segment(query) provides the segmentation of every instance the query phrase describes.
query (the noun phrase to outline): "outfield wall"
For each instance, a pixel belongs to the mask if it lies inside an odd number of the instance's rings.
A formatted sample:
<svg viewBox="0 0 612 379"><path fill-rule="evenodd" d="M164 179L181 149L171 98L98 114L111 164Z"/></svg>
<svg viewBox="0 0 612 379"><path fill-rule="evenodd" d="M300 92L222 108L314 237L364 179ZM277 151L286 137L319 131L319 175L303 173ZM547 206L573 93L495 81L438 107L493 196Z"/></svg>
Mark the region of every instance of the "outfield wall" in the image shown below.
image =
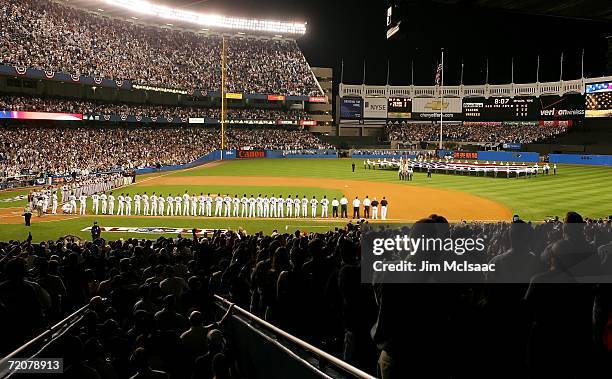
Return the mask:
<svg viewBox="0 0 612 379"><path fill-rule="evenodd" d="M612 166L612 155L593 155L571 154L549 154L549 162L554 163L570 164L591 165L597 165Z"/></svg>
<svg viewBox="0 0 612 379"><path fill-rule="evenodd" d="M182 165L162 166L159 170L154 167L141 168L136 170L136 174L144 174L161 171L169 171L189 168L201 165L213 161L238 159L236 150L216 150L187 164ZM265 150L265 157L273 159L282 158L304 158L302 159L314 158L318 159L325 158L337 158L338 154L336 150L328 149L322 149L320 150L310 150L301 154L296 151L292 153L292 150Z"/></svg>
<svg viewBox="0 0 612 379"><path fill-rule="evenodd" d="M523 162L539 162L539 153L535 152L518 152L496 151L478 151L478 160L493 161L500 161Z"/></svg>

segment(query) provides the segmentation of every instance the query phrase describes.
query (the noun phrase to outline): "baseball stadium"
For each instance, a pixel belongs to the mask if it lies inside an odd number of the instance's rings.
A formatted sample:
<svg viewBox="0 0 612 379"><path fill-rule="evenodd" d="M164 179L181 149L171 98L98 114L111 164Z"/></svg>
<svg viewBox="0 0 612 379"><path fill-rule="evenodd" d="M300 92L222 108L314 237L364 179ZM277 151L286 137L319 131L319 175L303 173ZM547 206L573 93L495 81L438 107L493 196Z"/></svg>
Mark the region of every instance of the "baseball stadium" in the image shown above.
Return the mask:
<svg viewBox="0 0 612 379"><path fill-rule="evenodd" d="M355 3L331 2L145 0L0 0L0 336L0 378L37 374L76 378L190 378L223 379L317 378L605 378L612 358L612 90L612 17L607 3L562 0L522 1L400 0Z"/></svg>

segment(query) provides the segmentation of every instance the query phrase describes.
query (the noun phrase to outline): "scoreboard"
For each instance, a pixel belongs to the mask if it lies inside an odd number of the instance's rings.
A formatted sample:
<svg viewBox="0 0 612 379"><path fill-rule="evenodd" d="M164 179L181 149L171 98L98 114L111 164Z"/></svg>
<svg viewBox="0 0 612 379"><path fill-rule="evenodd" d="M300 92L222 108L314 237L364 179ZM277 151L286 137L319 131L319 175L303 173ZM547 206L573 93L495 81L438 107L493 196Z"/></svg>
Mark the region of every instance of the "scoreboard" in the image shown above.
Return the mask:
<svg viewBox="0 0 612 379"><path fill-rule="evenodd" d="M507 97L493 97L489 98L463 98L463 112L464 120L495 121L534 120L538 120L538 110L539 106L534 97L517 97L513 98Z"/></svg>
<svg viewBox="0 0 612 379"><path fill-rule="evenodd" d="M412 110L412 99L408 98L396 97L388 97L388 104L387 108L388 112L388 119L410 119Z"/></svg>

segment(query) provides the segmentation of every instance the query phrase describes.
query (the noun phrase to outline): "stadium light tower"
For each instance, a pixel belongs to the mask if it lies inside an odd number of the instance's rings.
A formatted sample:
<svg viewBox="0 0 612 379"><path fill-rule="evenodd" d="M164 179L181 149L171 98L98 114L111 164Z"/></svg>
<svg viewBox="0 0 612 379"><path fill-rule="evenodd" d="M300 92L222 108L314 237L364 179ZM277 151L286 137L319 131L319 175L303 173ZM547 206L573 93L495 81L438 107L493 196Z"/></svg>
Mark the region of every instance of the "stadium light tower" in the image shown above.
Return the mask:
<svg viewBox="0 0 612 379"><path fill-rule="evenodd" d="M195 12L154 4L144 0L100 0L110 5L126 9L137 13L144 14L168 20L190 23L205 27L214 27L219 28L259 32L294 35L304 35L306 32L306 22L287 22L271 20L249 19L223 16L221 15L207 14Z"/></svg>

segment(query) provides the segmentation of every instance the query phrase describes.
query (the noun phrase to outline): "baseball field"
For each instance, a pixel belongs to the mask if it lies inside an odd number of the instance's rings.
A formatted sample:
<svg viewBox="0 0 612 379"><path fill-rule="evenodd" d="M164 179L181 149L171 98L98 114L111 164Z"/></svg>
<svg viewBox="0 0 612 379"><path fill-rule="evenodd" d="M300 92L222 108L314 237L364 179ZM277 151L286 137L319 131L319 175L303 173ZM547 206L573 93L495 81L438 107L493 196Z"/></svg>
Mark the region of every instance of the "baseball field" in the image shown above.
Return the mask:
<svg viewBox="0 0 612 379"><path fill-rule="evenodd" d="M340 159L260 159L256 160L233 160L213 163L181 171L155 173L139 176L135 184L115 191L115 196L119 193L153 193L176 196L185 192L200 194L215 193L235 195L286 195L320 199L325 195L330 199L344 195L350 200L367 196L380 199L385 196L389 202L387 221L393 223L409 222L434 213L442 215L453 221L470 220L510 220L513 214L519 214L523 220L541 221L549 217L562 216L571 209L591 218L607 217L612 214L611 167L561 165L556 175L540 175L536 177L515 179L435 174L429 179L425 173L416 172L413 182L399 181L397 171L364 169L362 160ZM243 229L250 233L261 231L268 233L276 229L280 232L300 230L305 231L324 231L345 225L350 220L311 218L256 219L177 216L173 217L117 216L92 215L92 201L88 199L88 216L64 215L32 217L32 227L24 227L21 214L26 201L18 196L28 194L25 190L0 192L0 240L25 239L29 230L35 241L54 239L68 234L84 238L91 236L86 229L96 220L101 227L117 227L118 232L102 233L108 238L134 237L154 239L161 235L173 236L155 228ZM350 169L353 161L356 165L355 173ZM122 232L127 228L132 228L130 232Z"/></svg>

